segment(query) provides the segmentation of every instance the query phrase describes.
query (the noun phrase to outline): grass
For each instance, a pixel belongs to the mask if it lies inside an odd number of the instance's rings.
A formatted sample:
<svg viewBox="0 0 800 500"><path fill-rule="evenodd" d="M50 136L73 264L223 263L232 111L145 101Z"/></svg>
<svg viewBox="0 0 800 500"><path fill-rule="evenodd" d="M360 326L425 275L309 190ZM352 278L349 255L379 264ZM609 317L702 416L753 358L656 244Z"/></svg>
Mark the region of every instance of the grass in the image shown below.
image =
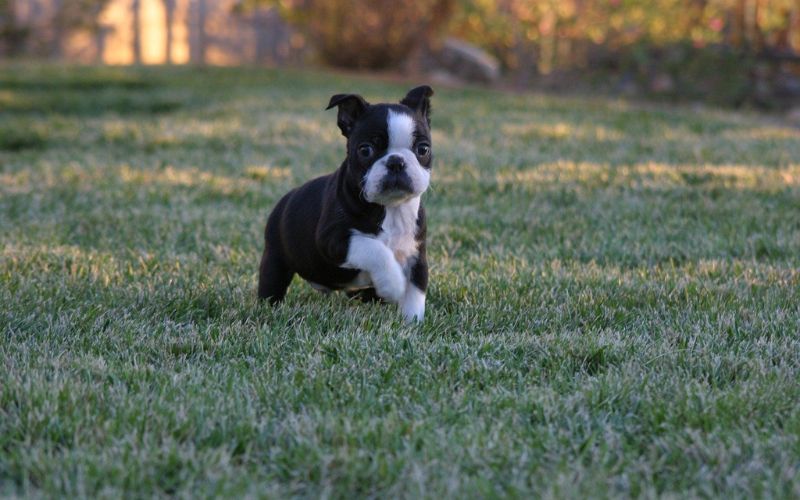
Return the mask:
<svg viewBox="0 0 800 500"><path fill-rule="evenodd" d="M593 98L564 98L439 88L434 98L434 187L427 195L431 280L425 324L408 327L392 307L354 303L341 296L321 296L297 280L284 305L274 309L257 303L254 293L263 225L273 203L291 187L336 167L344 153L334 114L323 110L331 94L357 90L373 101L400 98L411 85L316 72L216 69L139 69L6 66L0 77L0 429L0 496L216 496L529 497L799 497L800 483L800 132L758 115L643 105Z"/></svg>

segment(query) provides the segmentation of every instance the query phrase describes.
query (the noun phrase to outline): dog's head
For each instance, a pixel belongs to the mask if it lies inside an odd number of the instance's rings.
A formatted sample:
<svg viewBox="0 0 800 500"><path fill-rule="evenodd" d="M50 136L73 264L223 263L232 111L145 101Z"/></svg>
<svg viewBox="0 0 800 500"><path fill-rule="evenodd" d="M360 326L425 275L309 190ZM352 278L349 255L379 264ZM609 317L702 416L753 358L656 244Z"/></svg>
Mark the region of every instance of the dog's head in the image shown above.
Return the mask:
<svg viewBox="0 0 800 500"><path fill-rule="evenodd" d="M398 104L369 104L358 94L339 94L332 97L327 109L338 107L337 123L342 133L347 139L346 175L351 186L357 186L365 200L385 206L400 204L423 193L429 186L432 152L430 125L430 98L434 92L429 86L421 86L411 90Z"/></svg>

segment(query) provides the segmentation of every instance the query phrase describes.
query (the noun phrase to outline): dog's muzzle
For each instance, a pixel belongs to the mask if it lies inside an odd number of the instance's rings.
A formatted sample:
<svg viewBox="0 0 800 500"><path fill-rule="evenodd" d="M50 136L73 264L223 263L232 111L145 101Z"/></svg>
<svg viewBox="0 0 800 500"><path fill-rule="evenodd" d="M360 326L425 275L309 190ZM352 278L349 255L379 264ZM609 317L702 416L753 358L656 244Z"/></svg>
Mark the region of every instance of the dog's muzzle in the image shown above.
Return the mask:
<svg viewBox="0 0 800 500"><path fill-rule="evenodd" d="M413 192L413 184L411 179L406 170L406 166L404 158L399 155L392 155L386 161L386 173L381 182L381 193L388 194L395 192L402 193L408 193Z"/></svg>

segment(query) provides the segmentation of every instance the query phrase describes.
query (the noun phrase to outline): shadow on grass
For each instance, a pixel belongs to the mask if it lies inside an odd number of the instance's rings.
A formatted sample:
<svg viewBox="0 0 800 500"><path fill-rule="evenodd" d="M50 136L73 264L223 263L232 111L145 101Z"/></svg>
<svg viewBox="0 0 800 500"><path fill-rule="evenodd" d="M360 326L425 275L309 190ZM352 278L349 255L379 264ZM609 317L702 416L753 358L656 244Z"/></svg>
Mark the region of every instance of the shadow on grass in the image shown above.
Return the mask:
<svg viewBox="0 0 800 500"><path fill-rule="evenodd" d="M180 97L131 91L118 92L107 89L99 90L85 89L78 91L65 90L29 89L14 91L4 91L0 86L0 107L9 115L73 115L87 117L111 114L130 115L156 115L174 112L187 107L195 107L199 104L186 96Z"/></svg>
<svg viewBox="0 0 800 500"><path fill-rule="evenodd" d="M11 67L0 76L0 106L7 115L47 115L51 114L85 116L99 116L107 114L161 114L173 112L193 104L198 105L199 101L179 83L174 83L155 71L135 71L112 68L83 68L79 71L73 70L66 72L50 67L28 67L16 73Z"/></svg>
<svg viewBox="0 0 800 500"><path fill-rule="evenodd" d="M36 149L40 150L46 147L48 143L48 139L46 134L39 130L22 127L17 123L5 125L0 123L0 151L15 152Z"/></svg>

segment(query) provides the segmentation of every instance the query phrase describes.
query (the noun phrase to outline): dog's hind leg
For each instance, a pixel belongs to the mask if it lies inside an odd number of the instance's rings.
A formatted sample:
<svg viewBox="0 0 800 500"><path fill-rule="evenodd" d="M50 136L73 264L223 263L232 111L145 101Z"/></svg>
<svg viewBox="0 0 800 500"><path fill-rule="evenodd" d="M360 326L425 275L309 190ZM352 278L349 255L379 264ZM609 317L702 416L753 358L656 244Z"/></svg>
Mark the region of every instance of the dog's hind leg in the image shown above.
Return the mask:
<svg viewBox="0 0 800 500"><path fill-rule="evenodd" d="M280 302L284 297L294 274L285 264L281 255L267 244L261 259L259 278L258 291L258 299L266 299L272 304Z"/></svg>

